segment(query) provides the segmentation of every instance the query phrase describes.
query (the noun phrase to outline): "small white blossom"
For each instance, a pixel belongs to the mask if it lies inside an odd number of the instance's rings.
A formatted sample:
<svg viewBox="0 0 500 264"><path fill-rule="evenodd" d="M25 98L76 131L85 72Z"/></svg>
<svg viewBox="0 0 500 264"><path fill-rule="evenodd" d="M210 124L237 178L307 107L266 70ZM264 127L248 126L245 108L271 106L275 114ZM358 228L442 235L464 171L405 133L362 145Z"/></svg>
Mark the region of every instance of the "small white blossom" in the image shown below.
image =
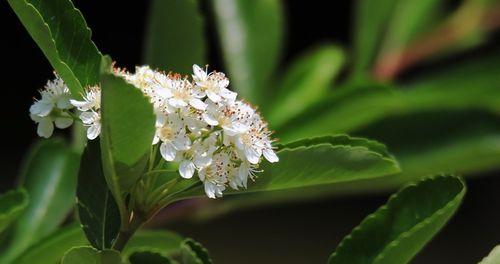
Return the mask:
<svg viewBox="0 0 500 264"><path fill-rule="evenodd" d="M195 83L195 89L196 93L199 97L203 97L206 95L211 101L216 103L224 99L235 100L238 95L234 92L233 92L228 89L229 81L224 74L219 72L215 72L207 73L207 71L202 69L197 65L193 65L193 69L194 73L192 76Z"/></svg>
<svg viewBox="0 0 500 264"><path fill-rule="evenodd" d="M237 99L237 94L228 89L229 79L221 72L211 72L193 64L192 80L177 74L168 74L144 66L136 67L135 74L115 68L115 74L122 77L142 92L152 104L156 118L156 128L152 144L159 145L159 151L163 160L177 163L179 175L187 180L196 176L203 182L206 195L210 198L221 197L228 186L233 189L247 188L249 178L254 180L261 162L265 160L272 163L279 160L272 146L274 141L266 123L250 104ZM42 137L51 137L54 127L63 128L70 126L73 121L72 116L77 116L87 129L87 138L92 140L98 137L101 131L101 91L99 86L87 87L79 100L70 98L69 90L58 76L54 81L49 81L41 94L41 98L34 103L30 110L30 116L38 124L37 133Z"/></svg>
<svg viewBox="0 0 500 264"><path fill-rule="evenodd" d="M98 137L101 131L101 122L100 113L92 110L90 111L82 112L79 116L82 122L87 128L87 137L90 141Z"/></svg>
<svg viewBox="0 0 500 264"><path fill-rule="evenodd" d="M70 93L68 88L60 77L56 75L55 79L47 82L44 89L40 90L41 99L35 101L30 108L30 116L33 121L38 124L37 127L37 134L41 137L48 138L53 134L54 128L54 123L57 128L63 129L68 127L74 122L68 111L73 107L70 103Z"/></svg>
<svg viewBox="0 0 500 264"><path fill-rule="evenodd" d="M37 133L40 137L49 138L53 133L54 127L54 123L57 128L62 129L69 127L73 122L72 118L69 114L62 112L60 116L54 117L49 115L47 116L43 116L31 114L30 116L33 121L38 124L37 129Z"/></svg>
<svg viewBox="0 0 500 264"><path fill-rule="evenodd" d="M190 82L185 79L181 79L180 76L173 76L172 79L167 81L167 86L170 90L172 95L168 100L168 102L172 107L177 108L181 108L186 107L189 105L196 109L200 110L204 110L206 108L206 104L202 101L195 95Z"/></svg>
<svg viewBox="0 0 500 264"><path fill-rule="evenodd" d="M48 116L54 108L63 109L67 109L71 108L70 99L70 94L68 88L60 77L56 75L55 79L51 81L49 80L45 86L43 90L40 91L41 99L37 100L30 108L30 114L40 116Z"/></svg>
<svg viewBox="0 0 500 264"><path fill-rule="evenodd" d="M101 92L100 87L96 86L92 86L94 87L90 87L84 92L83 96L83 100L77 100L71 99L70 102L71 104L81 111L87 111L92 110L96 111L100 109L101 101Z"/></svg>
<svg viewBox="0 0 500 264"><path fill-rule="evenodd" d="M168 115L161 115L157 116L156 128L156 132L153 141L153 145L161 142L160 147L160 153L165 160L170 161L174 160L178 151L186 150L190 148L191 143L189 138L187 137L185 128L180 117L175 113Z"/></svg>

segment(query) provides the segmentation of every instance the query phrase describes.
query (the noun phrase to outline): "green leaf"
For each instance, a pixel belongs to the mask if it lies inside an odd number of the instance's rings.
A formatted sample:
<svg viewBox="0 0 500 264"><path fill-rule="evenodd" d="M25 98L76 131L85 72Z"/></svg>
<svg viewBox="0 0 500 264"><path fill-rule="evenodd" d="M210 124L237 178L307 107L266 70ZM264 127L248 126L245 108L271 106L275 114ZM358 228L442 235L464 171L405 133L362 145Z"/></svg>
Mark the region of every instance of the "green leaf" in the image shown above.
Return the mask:
<svg viewBox="0 0 500 264"><path fill-rule="evenodd" d="M287 71L279 87L278 93L274 98L271 111L269 115L267 115L269 122L272 126L279 126L292 117L300 113L312 104L323 98L329 91L330 86L333 80L338 74L344 63L344 55L341 49L334 45L324 45L306 53L296 60Z"/></svg>
<svg viewBox="0 0 500 264"><path fill-rule="evenodd" d="M500 245L494 248L487 257L486 257L478 264L496 264L500 263Z"/></svg>
<svg viewBox="0 0 500 264"><path fill-rule="evenodd" d="M387 151L383 145L376 142L360 138L353 138L343 135L337 136L328 136L297 141L280 147L278 154L280 161L276 163L263 163L261 167L263 172L258 174L254 183L250 183L247 190L229 190L225 193L245 193L282 190L329 184L381 177L401 172L398 163ZM202 187L200 186L179 194L179 197L188 197L194 195L203 195Z"/></svg>
<svg viewBox="0 0 500 264"><path fill-rule="evenodd" d="M284 125L277 128L278 136L282 142L287 142L301 138L339 133L353 133L360 130L377 121L393 116L398 116L431 111L474 109L484 109L500 114L500 79L497 77L500 71L496 66L500 64L500 50L490 54L489 56L457 64L444 70L425 76L417 76L414 81L404 85L404 89L398 90L378 84L368 83L348 86L338 89L322 101Z"/></svg>
<svg viewBox="0 0 500 264"><path fill-rule="evenodd" d="M363 85L340 87L310 108L281 126L275 128L277 132L277 136L281 142L290 142L301 138L326 135L331 134L346 133L367 125L387 115L392 109L396 109L402 103L394 99L401 92L379 84L368 83Z"/></svg>
<svg viewBox="0 0 500 264"><path fill-rule="evenodd" d="M367 183L371 190L388 190L399 186L404 183L432 174L440 172L465 174L498 168L500 160L500 117L484 111L432 111L392 118L378 122L358 133L375 138L386 143L397 157L400 162L403 172L390 178L380 179Z"/></svg>
<svg viewBox="0 0 500 264"><path fill-rule="evenodd" d="M57 231L37 243L22 253L13 263L20 264L36 264L59 263L65 252L74 247L79 246L83 246L89 244L79 225L74 224Z"/></svg>
<svg viewBox="0 0 500 264"><path fill-rule="evenodd" d="M124 196L139 178L145 166L155 131L155 116L153 112L153 106L140 90L125 82L122 78L109 74L104 73L101 78L102 92L102 104L101 109L102 131L100 137L101 148L105 177L109 187L114 196L122 214L124 211Z"/></svg>
<svg viewBox="0 0 500 264"><path fill-rule="evenodd" d="M466 187L463 181L457 177L447 176L432 177L406 187L390 198L386 205L382 206L374 213L365 218L361 224L353 230L351 234L344 238L329 259L329 264L347 263L351 264L362 263L386 264L395 263L399 264L408 263L445 224L452 216L458 208L465 194Z"/></svg>
<svg viewBox="0 0 500 264"><path fill-rule="evenodd" d="M198 0L156 0L151 3L148 19L144 49L144 62L149 65L167 71L171 70L183 74L188 74L192 72L192 64L204 65L206 62L206 44L204 33L204 22L199 12Z"/></svg>
<svg viewBox="0 0 500 264"><path fill-rule="evenodd" d="M73 96L79 97L85 86L98 84L99 79L99 71L101 55L95 45L91 40L91 33L86 23L79 10L76 9L70 0L53 0L49 1L37 0L8 0L10 5L17 15L31 36L41 49L51 64L57 72L67 84Z"/></svg>
<svg viewBox="0 0 500 264"><path fill-rule="evenodd" d="M59 230L53 234L34 245L24 252L12 263L21 264L36 264L59 263L65 252L74 247L85 246L89 244L84 233L79 225L74 224ZM179 235L168 231L162 230L155 231L151 230L139 230L131 239L123 251L125 257L136 251L152 251L161 253L163 255L170 254L179 250L182 239Z"/></svg>
<svg viewBox="0 0 500 264"><path fill-rule="evenodd" d="M27 192L22 188L13 190L7 192L0 195L0 234L15 220L22 214L28 205L29 199Z"/></svg>
<svg viewBox="0 0 500 264"><path fill-rule="evenodd" d="M382 53L387 52L396 56L411 42L427 31L432 27L436 26L436 22L443 18L442 10L445 3L444 1L436 0L400 0L395 4L393 15L388 24L385 38L381 50ZM421 18L425 16L425 20Z"/></svg>
<svg viewBox="0 0 500 264"><path fill-rule="evenodd" d="M129 260L130 264L146 264L144 263L153 264L168 264L175 263L167 257L155 252L145 251L140 251L138 252L134 252L134 253L130 255Z"/></svg>
<svg viewBox="0 0 500 264"><path fill-rule="evenodd" d="M238 0L214 0L213 7L218 31L227 70L232 83L232 87L244 98L253 103L261 105L268 90L268 81L274 72L279 60L282 49L284 20L281 0L256 0L252 1Z"/></svg>
<svg viewBox="0 0 500 264"><path fill-rule="evenodd" d="M122 264L122 260L118 251L110 250L106 250L98 251L97 249L87 246L80 247L75 247L71 249L65 253L62 259L61 264Z"/></svg>
<svg viewBox="0 0 500 264"><path fill-rule="evenodd" d="M10 247L2 257L1 261L7 262L17 256L24 250L42 238L53 232L64 220L75 204L74 196L75 198L77 176L80 159L79 155L72 150L69 145L59 139L43 140L33 148L25 164L25 169L21 176L24 181L23 185L30 197L30 202L25 212L16 222Z"/></svg>
<svg viewBox="0 0 500 264"><path fill-rule="evenodd" d="M122 253L126 256L130 256L133 252L142 251L150 251L160 253L163 255L167 255L177 251L179 248L183 240L183 238L177 234L169 231L163 230L141 230L135 234L127 244Z"/></svg>
<svg viewBox="0 0 500 264"><path fill-rule="evenodd" d="M377 1L365 0L357 0L355 7L354 36L353 74L355 78L363 77L367 74L378 51L380 44L388 23L388 18L392 13L397 2L397 0L381 0Z"/></svg>
<svg viewBox="0 0 500 264"><path fill-rule="evenodd" d="M212 264L212 261L207 250L199 243L193 240L193 239L187 238L189 239L184 240L181 246L181 253L182 263L185 264Z"/></svg>
<svg viewBox="0 0 500 264"><path fill-rule="evenodd" d="M77 197L77 205L79 218L86 236L94 248L100 249L111 248L113 242L116 238L119 232L120 226L120 213L117 205L106 183L103 172L101 160L101 153L98 140L93 142L89 142L83 154L78 178Z"/></svg>

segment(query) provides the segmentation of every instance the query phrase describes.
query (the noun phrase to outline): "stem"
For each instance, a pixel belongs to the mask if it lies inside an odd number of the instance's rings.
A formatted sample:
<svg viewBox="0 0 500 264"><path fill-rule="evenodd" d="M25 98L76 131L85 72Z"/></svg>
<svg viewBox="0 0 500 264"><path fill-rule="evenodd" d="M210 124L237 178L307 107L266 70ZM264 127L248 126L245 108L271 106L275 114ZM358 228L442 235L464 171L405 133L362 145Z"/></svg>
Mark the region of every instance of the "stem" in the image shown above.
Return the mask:
<svg viewBox="0 0 500 264"><path fill-rule="evenodd" d="M133 235L147 220L142 214L135 214L130 222L124 229L120 231L112 247L112 249L119 251L122 251L130 239Z"/></svg>

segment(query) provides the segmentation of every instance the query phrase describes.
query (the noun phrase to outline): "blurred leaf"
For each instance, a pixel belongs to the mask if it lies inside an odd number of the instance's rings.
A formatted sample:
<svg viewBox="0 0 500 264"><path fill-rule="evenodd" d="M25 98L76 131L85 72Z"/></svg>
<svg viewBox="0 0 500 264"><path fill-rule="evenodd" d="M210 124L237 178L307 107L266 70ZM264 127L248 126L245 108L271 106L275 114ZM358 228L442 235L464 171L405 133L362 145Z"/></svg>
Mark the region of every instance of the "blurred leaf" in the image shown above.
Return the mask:
<svg viewBox="0 0 500 264"><path fill-rule="evenodd" d="M105 176L109 187L114 196L122 214L124 213L124 201L123 195L127 193L132 185L138 180L144 168L151 145L155 129L155 118L152 105L142 92L121 78L110 74L103 74L101 78L102 92L101 118L102 122L102 131L100 137L101 149Z"/></svg>
<svg viewBox="0 0 500 264"><path fill-rule="evenodd" d="M446 2L442 0L398 0L395 6L392 17L388 23L386 35L381 49L383 53L397 54L411 42L421 34L424 33L436 25L437 20L443 19L442 9Z"/></svg>
<svg viewBox="0 0 500 264"><path fill-rule="evenodd" d="M500 113L500 80L497 76L500 72L498 66L500 62L500 54L498 50L489 56L454 65L436 73L420 76L410 83L405 85L405 90L396 90L383 86L371 83L344 87L333 92L329 97L277 129L281 142L287 142L305 137L318 136L335 133L351 133L359 130L379 120L393 116L436 110L485 109L490 110L496 113Z"/></svg>
<svg viewBox="0 0 500 264"><path fill-rule="evenodd" d="M277 94L274 98L271 111L268 117L269 123L273 126L279 126L292 117L300 113L312 104L323 98L329 91L333 80L338 74L344 63L344 56L343 52L339 47L332 45L324 45L306 53L300 57L291 65L281 83Z"/></svg>
<svg viewBox="0 0 500 264"><path fill-rule="evenodd" d="M49 1L31 0L8 0L10 5L17 15L31 36L41 49L57 73L64 79L74 97L79 97L85 86L97 84L99 80L99 71L101 55L94 43L91 40L91 33L86 23L79 10L74 7L73 3L69 0L53 0Z"/></svg>
<svg viewBox="0 0 500 264"><path fill-rule="evenodd" d="M89 244L79 225L74 224L59 230L38 242L34 245L22 253L13 263L20 264L36 264L59 263L65 252L74 247L79 246L83 246Z"/></svg>
<svg viewBox="0 0 500 264"><path fill-rule="evenodd" d="M38 264L57 263L61 259L65 252L74 247L89 245L84 233L79 225L73 224L58 231L34 245L24 252L20 257L16 259L14 263L19 264ZM169 254L179 249L182 239L179 235L168 231L162 230L155 231L151 230L139 230L131 239L125 248L123 253L126 257L135 251L146 250L158 252L162 254Z"/></svg>
<svg viewBox="0 0 500 264"><path fill-rule="evenodd" d="M65 219L75 203L75 196L77 176L80 158L66 143L60 140L53 139L41 141L33 148L25 165L25 170L21 177L24 181L23 185L30 197L30 202L26 210L21 217L17 220L10 247L1 258L0 262L4 261L7 262L16 257L24 250L44 237L52 233Z"/></svg>
<svg viewBox="0 0 500 264"><path fill-rule="evenodd" d="M369 70L377 53L383 37L390 17L398 1L396 0L381 0L377 1L365 0L357 0L355 7L354 36L353 63L353 74L355 78L363 78Z"/></svg>
<svg viewBox="0 0 500 264"><path fill-rule="evenodd" d="M151 3L144 48L144 62L154 68L159 68L166 71L172 71L184 74L188 74L192 72L191 68L193 64L205 65L206 61L206 44L204 33L204 25L203 20L199 12L198 0L156 0Z"/></svg>
<svg viewBox="0 0 500 264"><path fill-rule="evenodd" d="M329 264L347 263L351 264L362 263L382 263L386 264L393 263L401 264L408 263L425 245L446 223L452 216L458 208L463 198L466 188L463 181L459 178L447 176L447 177L440 176L421 181L406 187L390 198L387 204L381 207L374 213L365 218L361 224L353 230L351 234L343 239L329 259Z"/></svg>
<svg viewBox="0 0 500 264"><path fill-rule="evenodd" d="M339 133L345 133L367 125L381 118L397 107L400 103L393 98L399 97L400 91L378 84L367 83L369 84L350 87L340 87L327 96L320 102L315 105L276 129L277 135L281 142L288 142L306 137L317 136Z"/></svg>
<svg viewBox="0 0 500 264"><path fill-rule="evenodd" d="M62 259L61 264L122 264L122 260L118 251L111 250L107 250L99 251L97 249L87 246L83 246L79 247L75 247L71 249L65 253Z"/></svg>
<svg viewBox="0 0 500 264"><path fill-rule="evenodd" d="M27 206L29 202L29 198L27 192L22 188L18 189L9 191L0 195L0 234L15 220L23 213Z"/></svg>
<svg viewBox="0 0 500 264"><path fill-rule="evenodd" d="M500 245L494 248L487 257L486 257L478 264L496 264L500 263Z"/></svg>
<svg viewBox="0 0 500 264"><path fill-rule="evenodd" d="M130 264L168 264L175 263L167 257L155 252L144 251L140 251L138 252L134 252L134 253L130 255L129 260Z"/></svg>
<svg viewBox="0 0 500 264"><path fill-rule="evenodd" d="M116 238L119 232L120 226L120 213L117 205L106 183L103 172L101 160L101 154L98 141L89 142L83 154L78 178L77 195L77 205L79 218L87 238L95 248L100 249L111 248L113 242Z"/></svg>
<svg viewBox="0 0 500 264"><path fill-rule="evenodd" d="M371 190L386 190L394 188L409 181L440 172L465 174L498 168L500 163L500 117L483 111L432 111L390 118L376 123L358 133L362 135L369 135L386 143L399 159L403 173L390 178L377 179L368 184ZM363 183L358 187L363 189Z"/></svg>
<svg viewBox="0 0 500 264"><path fill-rule="evenodd" d="M163 255L170 254L178 250L183 240L183 238L177 234L166 230L141 230L135 234L127 244L122 253L126 256L130 256L133 252L142 251L149 251L161 253Z"/></svg>
<svg viewBox="0 0 500 264"><path fill-rule="evenodd" d="M280 162L271 164L266 162L261 165L263 172L258 174L258 178L255 182L250 184L247 190L229 190L225 193L246 193L289 189L351 181L384 176L394 174L400 171L397 161L389 154L383 145L376 142L360 138L353 138L343 135L338 135L297 141L281 147L278 153ZM180 198L205 194L201 185L196 188L179 194Z"/></svg>
<svg viewBox="0 0 500 264"><path fill-rule="evenodd" d="M213 0L213 6L217 27L224 57L227 71L232 82L232 87L244 98L255 104L263 105L264 98L270 88L266 85L269 79L274 72L279 60L282 50L284 19L280 0L255 0L251 1L241 0Z"/></svg>
<svg viewBox="0 0 500 264"><path fill-rule="evenodd" d="M193 239L187 238L189 239L184 240L181 246L181 253L182 263L185 264L212 264L212 261L207 250L199 243L193 240Z"/></svg>

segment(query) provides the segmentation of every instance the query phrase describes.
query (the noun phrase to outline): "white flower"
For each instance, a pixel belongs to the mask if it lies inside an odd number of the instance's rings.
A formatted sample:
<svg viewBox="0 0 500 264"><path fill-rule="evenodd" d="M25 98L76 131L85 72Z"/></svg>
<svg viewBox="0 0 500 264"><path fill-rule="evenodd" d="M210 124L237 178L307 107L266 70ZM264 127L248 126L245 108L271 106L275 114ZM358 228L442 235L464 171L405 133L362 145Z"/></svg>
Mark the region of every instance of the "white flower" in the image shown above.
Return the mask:
<svg viewBox="0 0 500 264"><path fill-rule="evenodd" d="M207 73L207 71L202 69L197 65L193 65L193 70L194 74L192 76L195 83L195 88L196 93L199 97L203 97L206 95L211 101L216 103L224 99L233 101L237 98L237 93L233 92L228 89L229 81L224 74L219 72L215 72Z"/></svg>
<svg viewBox="0 0 500 264"><path fill-rule="evenodd" d="M70 102L73 106L75 106L78 110L83 111L95 110L96 111L100 109L101 101L101 91L100 87L96 86L91 87L87 88L83 95L83 100L80 101L78 100L71 99Z"/></svg>
<svg viewBox="0 0 500 264"><path fill-rule="evenodd" d="M125 80L142 90L143 89L148 89L154 83L156 72L151 69L147 66L137 66L136 69L135 74L132 74L125 72L118 71L119 74L125 78Z"/></svg>
<svg viewBox="0 0 500 264"><path fill-rule="evenodd" d="M33 121L38 124L37 129L37 133L40 137L49 138L53 133L54 127L54 123L57 128L62 129L69 127L73 122L73 120L69 114L62 112L59 117L54 117L50 115L48 116L41 116L32 114L30 116Z"/></svg>
<svg viewBox="0 0 500 264"><path fill-rule="evenodd" d="M68 88L65 84L61 78L56 75L55 79L51 81L49 80L45 86L43 90L40 91L41 99L34 102L34 103L30 108L30 114L34 115L43 116L41 117L47 116L51 113L54 108L63 109L68 109L72 107L69 101L70 97L70 93Z"/></svg>
<svg viewBox="0 0 500 264"><path fill-rule="evenodd" d="M185 107L189 105L196 109L200 110L204 110L206 108L206 104L202 101L195 95L190 82L184 79L181 79L180 76L172 76L172 79L167 80L167 86L173 95L168 99L168 103L175 108L180 108Z"/></svg>
<svg viewBox="0 0 500 264"><path fill-rule="evenodd" d="M258 172L255 168L256 166L251 164L246 161L242 161L242 162L238 168L238 170L237 177L235 177L236 185L242 187L247 188L247 184L249 176L252 180L254 177L256 172Z"/></svg>
<svg viewBox="0 0 500 264"><path fill-rule="evenodd" d="M193 64L192 81L178 74L168 74L152 69L147 66L136 67L135 74L115 68L114 72L141 91L151 102L156 118L156 129L152 144L159 144L159 151L163 159L178 166L180 177L189 179L196 175L203 183L206 195L211 198L221 197L228 186L233 189L247 188L248 179L254 179L263 158L272 163L280 160L273 149L271 134L266 123L251 105L236 98L237 94L228 89L229 81L222 72L209 72ZM73 123L72 112L77 114L87 129L87 138L92 140L98 137L101 131L101 90L99 86L87 87L80 100L70 99L70 92L58 76L54 81L49 81L44 89L40 92L41 98L30 107L31 118L38 124L37 133L42 137L48 137L52 135L55 126L62 129L69 126Z"/></svg>
<svg viewBox="0 0 500 264"><path fill-rule="evenodd" d="M101 131L100 113L98 112L92 111L88 111L86 112L82 112L79 116L82 122L87 128L87 137L90 141L98 137Z"/></svg>
<svg viewBox="0 0 500 264"><path fill-rule="evenodd" d="M161 141L160 149L160 153L165 160L170 161L174 160L178 151L186 150L190 148L191 142L189 138L187 137L185 129L181 119L176 113L172 113L172 114L164 116L165 115L158 115L157 118L156 131L155 136L153 140L153 144L156 144Z"/></svg>
<svg viewBox="0 0 500 264"><path fill-rule="evenodd" d="M222 197L222 192L225 190L228 179L231 173L234 173L234 168L231 163L230 156L226 153L222 152L214 155L212 159L212 163L210 165L203 168L199 171L199 176L200 180L204 183L204 187L206 195L210 198Z"/></svg>
<svg viewBox="0 0 500 264"><path fill-rule="evenodd" d="M177 161L180 161L179 168L179 172L182 177L187 179L192 178L196 169L200 170L208 166L212 163L212 156L214 152L217 148L215 146L215 142L217 138L216 134L213 134L206 139L200 139L196 140L188 150L182 151L181 155L177 155L178 159Z"/></svg>
<svg viewBox="0 0 500 264"><path fill-rule="evenodd" d="M203 115L204 120L208 125L221 127L228 136L232 136L245 131L249 128L237 120L238 118L232 103L215 103L209 102L206 111Z"/></svg>

